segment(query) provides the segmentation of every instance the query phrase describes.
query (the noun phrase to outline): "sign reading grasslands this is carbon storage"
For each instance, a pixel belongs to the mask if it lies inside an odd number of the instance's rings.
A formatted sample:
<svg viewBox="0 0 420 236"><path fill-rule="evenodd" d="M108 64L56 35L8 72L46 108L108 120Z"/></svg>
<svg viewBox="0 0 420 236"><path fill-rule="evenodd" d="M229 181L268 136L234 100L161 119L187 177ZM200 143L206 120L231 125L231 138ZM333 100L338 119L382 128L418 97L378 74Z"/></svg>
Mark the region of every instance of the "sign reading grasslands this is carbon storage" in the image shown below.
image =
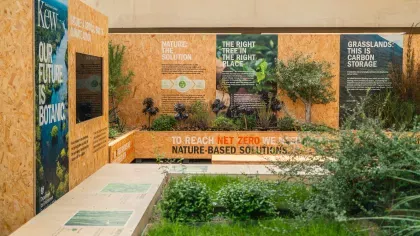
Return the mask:
<svg viewBox="0 0 420 236"><path fill-rule="evenodd" d="M349 34L347 35L341 35L340 70L340 120L343 120L348 110L352 108L358 99L366 95L368 90L372 93L386 92L387 90L392 89L392 82L389 76L391 70L396 71L401 71L402 66L403 48L403 34Z"/></svg>
<svg viewBox="0 0 420 236"><path fill-rule="evenodd" d="M67 0L34 0L35 20L34 24L35 30L35 108L36 146L36 212L38 213L69 191L68 136L68 73L67 69L68 45L68 4Z"/></svg>
<svg viewBox="0 0 420 236"><path fill-rule="evenodd" d="M257 108L261 106L262 102L261 97L267 97L270 93L276 95L276 86L273 76L273 72L278 52L278 35L217 35L217 50L216 55L217 59L216 92L216 98L224 102L227 107Z"/></svg>

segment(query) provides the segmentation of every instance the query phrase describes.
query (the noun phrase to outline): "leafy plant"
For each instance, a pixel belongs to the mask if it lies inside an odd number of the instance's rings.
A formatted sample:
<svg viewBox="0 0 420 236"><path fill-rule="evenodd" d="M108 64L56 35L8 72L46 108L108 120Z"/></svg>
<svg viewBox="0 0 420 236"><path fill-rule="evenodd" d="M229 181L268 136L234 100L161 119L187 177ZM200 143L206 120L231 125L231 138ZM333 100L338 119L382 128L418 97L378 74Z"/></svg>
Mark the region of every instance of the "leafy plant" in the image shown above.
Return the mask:
<svg viewBox="0 0 420 236"><path fill-rule="evenodd" d="M129 95L130 91L129 87L131 83L134 76L133 71L129 70L126 73L123 68L125 50L125 46L121 45L116 45L109 41L108 47L109 59L108 61L109 65L109 84L108 82L109 98L110 108L109 112L110 124L117 127L120 132L124 132L124 125L121 126L122 119L118 115L119 111L118 107L122 100Z"/></svg>
<svg viewBox="0 0 420 236"><path fill-rule="evenodd" d="M296 120L289 116L285 116L285 117L278 119L277 123L277 127L282 131L296 131Z"/></svg>
<svg viewBox="0 0 420 236"><path fill-rule="evenodd" d="M269 129L272 123L274 115L271 110L266 108L267 107L262 106L257 109L257 123L261 128L261 129L265 130Z"/></svg>
<svg viewBox="0 0 420 236"><path fill-rule="evenodd" d="M215 99L215 100L212 105L211 108L212 106L212 110L217 116L219 112L227 108L223 101L222 101L219 99Z"/></svg>
<svg viewBox="0 0 420 236"><path fill-rule="evenodd" d="M275 205L273 199L275 191L270 188L266 183L256 179L245 181L243 181L236 183L229 184L221 189L218 193L218 197L217 201L226 209L225 215L233 219L238 220L256 219L266 217L270 217L275 215Z"/></svg>
<svg viewBox="0 0 420 236"><path fill-rule="evenodd" d="M229 131L238 130L238 128L237 126L232 119L230 119L224 116L217 116L215 120L213 121L212 128L213 128L220 131Z"/></svg>
<svg viewBox="0 0 420 236"><path fill-rule="evenodd" d="M151 97L144 99L143 104L144 107L142 112L146 115L148 115L148 126L150 129L151 125L151 117L157 115L158 111L159 113L159 108L155 107L154 105L154 101Z"/></svg>
<svg viewBox="0 0 420 236"><path fill-rule="evenodd" d="M118 136L119 134L120 136L120 133L118 129L114 127L109 127L109 138L114 138Z"/></svg>
<svg viewBox="0 0 420 236"><path fill-rule="evenodd" d="M176 120L181 121L186 120L189 116L186 112L186 107L185 105L181 103L178 103L174 105L174 111L176 112L175 117Z"/></svg>
<svg viewBox="0 0 420 236"><path fill-rule="evenodd" d="M210 118L207 104L201 101L196 101L191 105L190 112L191 115L189 119L189 124L193 127L195 127L201 130L206 130L209 128L210 122Z"/></svg>
<svg viewBox="0 0 420 236"><path fill-rule="evenodd" d="M311 120L311 109L313 104L326 104L335 100L335 92L332 88L332 80L333 76L330 71L332 66L328 63L323 61L319 62L312 60L310 56L303 56L299 54L296 55L286 63L282 61L278 61L276 69L276 78L278 87L282 90L295 102L300 99L305 105L305 121L310 124Z"/></svg>
<svg viewBox="0 0 420 236"><path fill-rule="evenodd" d="M169 131L173 130L176 125L176 120L174 117L167 115L162 115L160 116L154 120L151 128L155 131Z"/></svg>
<svg viewBox="0 0 420 236"><path fill-rule="evenodd" d="M392 205L397 200L412 194L420 194L420 189L414 188L409 184L396 181L393 176L400 178L410 178L410 171L420 169L420 146L416 137L418 133L414 129L412 133L396 133L388 134L381 130L380 122L368 118L359 120L357 126L358 131L346 130L339 133L337 139L323 139L305 138L305 144L313 148L318 156L324 157L325 161L324 166L330 175L313 185L313 196L307 203L308 212L318 216L322 215L330 217L341 218L352 216L376 216L383 215Z"/></svg>
<svg viewBox="0 0 420 236"><path fill-rule="evenodd" d="M256 128L257 124L257 118L255 114L245 115L247 114L240 114L238 118L235 120L235 124L236 124L239 130L253 130Z"/></svg>
<svg viewBox="0 0 420 236"><path fill-rule="evenodd" d="M211 215L212 211L212 206L209 192L204 184L192 181L188 176L176 180L172 180L164 191L163 198L160 202L163 216L173 222L197 222L207 221Z"/></svg>

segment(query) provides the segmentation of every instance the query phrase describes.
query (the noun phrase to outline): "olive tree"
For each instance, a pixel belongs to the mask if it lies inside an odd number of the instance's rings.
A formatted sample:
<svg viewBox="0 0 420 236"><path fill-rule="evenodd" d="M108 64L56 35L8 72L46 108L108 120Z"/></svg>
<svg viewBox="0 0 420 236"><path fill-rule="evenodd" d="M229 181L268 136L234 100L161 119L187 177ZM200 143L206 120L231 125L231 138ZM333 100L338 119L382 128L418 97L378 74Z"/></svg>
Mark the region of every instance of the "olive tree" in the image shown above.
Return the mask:
<svg viewBox="0 0 420 236"><path fill-rule="evenodd" d="M335 76L330 73L331 66L328 62L322 61L315 61L309 56L304 56L298 53L286 62L279 60L276 66L276 72L275 76L278 88L282 90L295 102L300 99L305 105L305 123L311 123L311 108L313 104L326 104L335 100L335 92L332 88L332 78Z"/></svg>

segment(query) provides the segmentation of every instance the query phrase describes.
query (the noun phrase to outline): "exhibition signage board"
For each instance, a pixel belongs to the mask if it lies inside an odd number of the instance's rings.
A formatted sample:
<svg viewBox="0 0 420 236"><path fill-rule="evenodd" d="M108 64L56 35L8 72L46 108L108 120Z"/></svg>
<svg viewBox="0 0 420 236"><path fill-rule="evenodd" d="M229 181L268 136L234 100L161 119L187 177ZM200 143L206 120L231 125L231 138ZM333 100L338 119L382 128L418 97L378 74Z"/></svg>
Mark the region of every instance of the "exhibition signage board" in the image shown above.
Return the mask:
<svg viewBox="0 0 420 236"><path fill-rule="evenodd" d="M341 36L340 44L341 48L340 57L340 121L342 121L348 112L360 98L365 96L369 92L374 93L383 92L392 89L392 82L389 76L391 71L401 71L403 58L403 34L346 34Z"/></svg>
<svg viewBox="0 0 420 236"><path fill-rule="evenodd" d="M36 210L37 214L69 191L69 185L68 134L69 127L68 118L68 64L67 60L68 56L68 4L67 0L35 0L34 3L35 16L34 14L35 40L34 48L35 56L35 117L36 139Z"/></svg>
<svg viewBox="0 0 420 236"><path fill-rule="evenodd" d="M260 107L262 103L261 98L264 93L267 97L269 94L276 95L277 89L273 75L278 52L277 46L278 44L278 35L239 35L217 35L216 42L216 98L224 102L228 108L236 107L249 108L256 108Z"/></svg>

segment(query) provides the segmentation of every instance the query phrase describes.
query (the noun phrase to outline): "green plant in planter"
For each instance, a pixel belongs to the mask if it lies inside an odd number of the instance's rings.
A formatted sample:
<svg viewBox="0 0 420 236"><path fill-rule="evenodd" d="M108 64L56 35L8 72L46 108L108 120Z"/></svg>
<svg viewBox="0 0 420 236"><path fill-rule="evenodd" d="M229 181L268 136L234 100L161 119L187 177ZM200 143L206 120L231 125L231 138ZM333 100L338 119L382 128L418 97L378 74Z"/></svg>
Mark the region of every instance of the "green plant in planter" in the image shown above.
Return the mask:
<svg viewBox="0 0 420 236"><path fill-rule="evenodd" d="M224 116L217 116L215 120L213 122L212 127L217 130L222 131L231 131L238 130L238 128L236 124L233 122L235 121Z"/></svg>
<svg viewBox="0 0 420 236"><path fill-rule="evenodd" d="M209 128L210 124L210 117L208 109L208 105L202 101L196 101L191 105L190 109L190 113L191 115L188 121L188 122L192 127L197 128L201 130L206 130Z"/></svg>
<svg viewBox="0 0 420 236"><path fill-rule="evenodd" d="M108 48L109 58L108 62L109 64L109 84L108 88L109 92L109 102L110 106L109 113L109 121L111 125L116 127L120 133L125 131L125 126L123 120L118 116L119 110L118 106L130 93L130 85L134 76L134 72L130 70L126 71L123 67L125 51L125 46L121 45L116 45L109 41Z"/></svg>
<svg viewBox="0 0 420 236"><path fill-rule="evenodd" d="M278 61L276 69L276 77L278 88L287 93L288 97L294 101L301 100L305 106L305 119L306 123L311 123L311 109L313 104L326 104L335 100L335 92L332 88L332 79L334 76L330 73L331 65L327 62L323 61L319 62L311 59L311 56L304 56L300 54L297 54L286 63L282 61Z"/></svg>
<svg viewBox="0 0 420 236"><path fill-rule="evenodd" d="M204 184L192 181L189 176L176 180L172 180L164 191L162 200L160 201L163 217L174 222L201 222L209 220L213 209L209 192Z"/></svg>
<svg viewBox="0 0 420 236"><path fill-rule="evenodd" d="M273 198L275 191L269 187L269 185L257 179L250 179L250 180L229 184L219 190L217 200L220 205L226 208L225 216L226 216L235 220L242 220L255 219L267 217L271 217L276 215L275 208L275 203Z"/></svg>
<svg viewBox="0 0 420 236"><path fill-rule="evenodd" d="M255 114L248 115L244 114L240 114L238 118L238 119L235 120L235 123L239 130L253 130L256 128L257 124L257 118Z"/></svg>
<svg viewBox="0 0 420 236"><path fill-rule="evenodd" d="M174 117L167 115L161 115L161 116L157 118L154 120L151 128L155 131L169 131L173 130L176 125L176 120Z"/></svg>
<svg viewBox="0 0 420 236"><path fill-rule="evenodd" d="M227 108L223 101L222 101L219 99L215 99L215 100L212 105L212 111L217 115L222 111Z"/></svg>
<svg viewBox="0 0 420 236"><path fill-rule="evenodd" d="M274 115L272 111L264 106L257 108L257 117L258 115L257 123L263 131L264 130L268 130L272 124Z"/></svg>
<svg viewBox="0 0 420 236"><path fill-rule="evenodd" d="M151 125L151 117L157 115L158 111L159 113L159 108L155 107L154 105L154 101L151 97L144 99L143 104L144 107L142 111L145 115L148 115L148 126L150 129Z"/></svg>
<svg viewBox="0 0 420 236"><path fill-rule="evenodd" d="M282 131L296 131L296 120L289 116L285 116L285 117L278 119L277 123L277 127Z"/></svg>

